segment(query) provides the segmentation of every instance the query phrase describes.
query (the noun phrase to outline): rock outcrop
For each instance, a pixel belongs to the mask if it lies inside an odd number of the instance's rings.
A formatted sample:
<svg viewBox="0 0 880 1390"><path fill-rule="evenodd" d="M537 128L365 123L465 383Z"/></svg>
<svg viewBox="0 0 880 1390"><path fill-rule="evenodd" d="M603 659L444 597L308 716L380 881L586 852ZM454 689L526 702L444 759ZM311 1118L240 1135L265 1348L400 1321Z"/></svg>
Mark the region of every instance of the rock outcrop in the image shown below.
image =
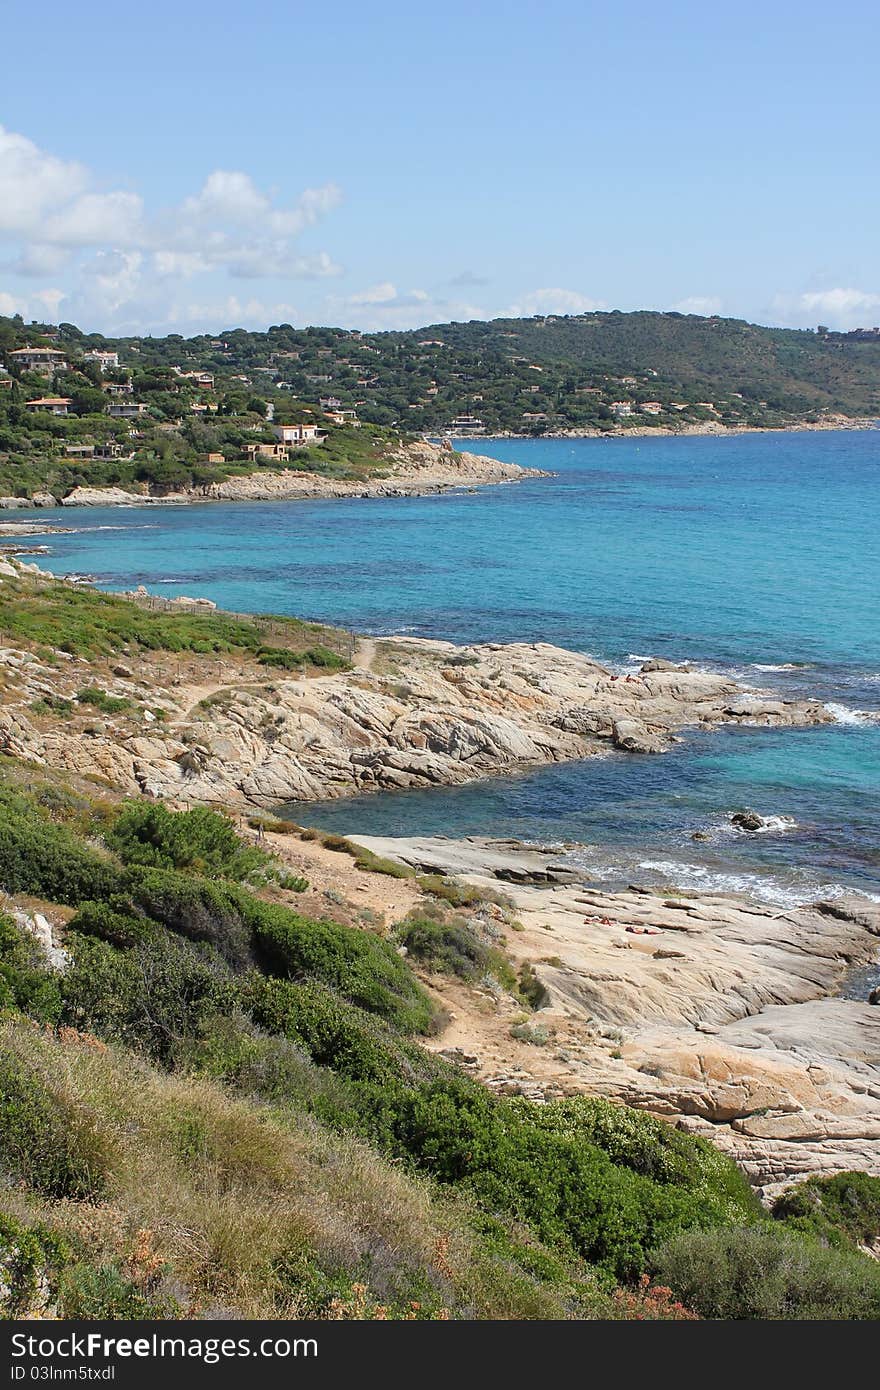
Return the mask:
<svg viewBox="0 0 880 1390"><path fill-rule="evenodd" d="M479 1075L499 1090L533 1096L585 1093L601 1094L650 1111L712 1141L737 1160L768 1197L795 1179L853 1168L880 1175L880 1012L868 1004L833 996L848 970L875 959L880 948L880 905L856 895L781 912L734 895L663 896L646 889L609 892L551 882L560 855L531 849L521 857L528 874L515 874L520 851L512 842L383 839L355 834L350 837L381 855L496 887L501 879L522 929L506 935L505 948L519 966L527 964L545 1003L533 1017L553 1046L519 1043L504 1015L455 998L455 1020L436 1043L480 1057ZM548 872L542 887L541 863Z"/></svg>
<svg viewBox="0 0 880 1390"><path fill-rule="evenodd" d="M283 801L324 799L360 791L455 784L545 763L579 759L606 752L661 753L685 726L733 722L779 726L803 725L831 720L823 706L813 702L784 702L747 692L723 676L694 671L655 671L623 679L589 658L542 643L458 647L439 641L392 639L379 643L387 676L372 669L377 642L365 642L354 670L311 679L289 678L257 666L236 684L157 688L155 682L108 677L107 691L132 701L132 711L84 729L68 718L47 727L35 721L28 705L48 692L68 697L93 680L88 665L71 660L60 674L43 667L28 654L20 699L7 699L0 712L0 747L25 758L75 772L98 771L120 787L163 797L271 807ZM157 724L136 702L163 705L164 721ZM14 653L0 653L0 664L18 660Z"/></svg>

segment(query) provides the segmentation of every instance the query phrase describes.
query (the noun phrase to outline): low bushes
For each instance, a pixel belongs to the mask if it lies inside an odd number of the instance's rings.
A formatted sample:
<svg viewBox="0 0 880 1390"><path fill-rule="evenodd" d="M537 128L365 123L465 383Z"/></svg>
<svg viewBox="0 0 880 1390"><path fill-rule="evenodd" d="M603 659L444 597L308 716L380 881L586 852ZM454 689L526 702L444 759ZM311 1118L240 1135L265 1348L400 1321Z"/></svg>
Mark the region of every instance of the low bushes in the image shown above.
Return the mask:
<svg viewBox="0 0 880 1390"><path fill-rule="evenodd" d="M414 916L405 920L397 931L397 937L410 956L433 970L456 975L464 979L475 979L487 972L489 961L489 951L479 940L473 930L467 923L438 921L424 916Z"/></svg>
<svg viewBox="0 0 880 1390"><path fill-rule="evenodd" d="M108 715L129 710L133 707L133 702L126 697L114 697L107 692L97 687L86 687L79 691L76 698L80 704L91 706Z"/></svg>
<svg viewBox="0 0 880 1390"><path fill-rule="evenodd" d="M225 816L201 806L182 812L169 812L161 802L133 801L125 805L106 836L107 841L125 863L165 869L190 869L197 873L243 881L268 864L270 857L258 848L243 843L230 820Z"/></svg>
<svg viewBox="0 0 880 1390"><path fill-rule="evenodd" d="M880 1239L880 1178L857 1172L839 1174L829 1178L812 1178L791 1188L777 1199L772 1209L773 1218L784 1222L789 1227L833 1245L875 1245Z"/></svg>
<svg viewBox="0 0 880 1390"><path fill-rule="evenodd" d="M4 789L0 794L0 884L7 892L32 894L62 904L75 905L83 899L100 899L109 895L118 883L118 871L114 865L81 842L67 827L54 824L38 813L30 801Z"/></svg>
<svg viewBox="0 0 880 1390"><path fill-rule="evenodd" d="M200 948L169 936L161 936L122 952L102 941L85 937L73 938L74 966L63 978L61 1022L80 1030L94 1032L146 1054L163 1066L173 1066L185 1042L200 1035L204 1017L230 1012L236 1005L235 981L223 964Z"/></svg>
<svg viewBox="0 0 880 1390"><path fill-rule="evenodd" d="M680 1233L656 1252L652 1261L655 1273L688 1306L705 1317L722 1319L843 1320L880 1318L880 1266L858 1253L826 1247L812 1239L767 1223L756 1227Z"/></svg>
<svg viewBox="0 0 880 1390"><path fill-rule="evenodd" d="M103 1192L109 1156L108 1144L90 1118L53 1091L44 1079L14 1051L6 1048L0 1050L0 1163L8 1178L25 1181L49 1198L93 1199Z"/></svg>
<svg viewBox="0 0 880 1390"><path fill-rule="evenodd" d="M58 981L47 972L45 956L32 936L17 925L15 921L5 914L0 913L0 1009L11 1007L18 1008L41 1022L55 1023L61 1012L61 997Z"/></svg>
<svg viewBox="0 0 880 1390"><path fill-rule="evenodd" d="M263 966L269 973L289 979L315 978L328 985L354 1003L381 1016L405 1032L428 1032L435 1013L429 999L405 963L390 944L366 932L332 923L305 919L286 909L260 902L251 914L255 945Z"/></svg>

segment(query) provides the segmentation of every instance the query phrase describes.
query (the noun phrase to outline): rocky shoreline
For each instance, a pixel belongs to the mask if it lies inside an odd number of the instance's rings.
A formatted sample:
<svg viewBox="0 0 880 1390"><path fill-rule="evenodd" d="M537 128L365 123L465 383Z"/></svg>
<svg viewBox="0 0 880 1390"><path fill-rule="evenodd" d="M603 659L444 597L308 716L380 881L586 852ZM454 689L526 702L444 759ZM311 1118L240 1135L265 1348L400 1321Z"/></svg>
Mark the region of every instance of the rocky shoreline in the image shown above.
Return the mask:
<svg viewBox="0 0 880 1390"><path fill-rule="evenodd" d="M426 442L407 443L389 455L383 470L359 480L338 480L305 469L291 468L275 471L261 469L175 492L161 491L147 486L142 492L120 487L77 486L59 499L43 491L30 499L0 498L0 508L126 506L154 506L209 502L275 501L416 496L521 481L529 477L549 477L547 472L447 448Z"/></svg>
<svg viewBox="0 0 880 1390"><path fill-rule="evenodd" d="M799 1178L854 1169L880 1175L880 1008L834 996L849 968L875 959L880 947L880 905L857 895L781 911L733 894L680 893L673 889L596 890L562 853L508 841L379 838L352 834L349 838L373 852L424 872L450 874L483 888L501 888L514 903L516 930L490 905L485 909L517 969L529 969L538 1008L525 1025L513 1003L488 1010L480 997L442 986L444 1001L455 1017L433 1046L458 1058L493 1089L538 1100L567 1094L600 1094L649 1111L711 1140L737 1161L766 1198Z"/></svg>
<svg viewBox="0 0 880 1390"><path fill-rule="evenodd" d="M235 806L270 808L287 801L327 799L366 791L457 784L546 764L610 754L653 755L671 749L682 729L733 723L758 727L802 727L834 720L819 702L781 700L769 693L748 689L724 676L658 660L644 662L638 674L618 675L590 658L546 644L486 644L461 647L440 640L363 638L353 653L352 669L308 678L256 665L196 659L184 676L179 659L144 653L137 674L124 665L110 668L101 679L106 696L125 705L125 713L106 717L34 718L32 706L50 696L75 701L77 690L96 681L93 663L67 656L59 669L46 666L35 652L0 650L7 686L0 714L0 749L27 760L76 773L96 772L127 792ZM38 585L66 583L10 557L0 562L0 575L26 576ZM176 600L181 609L198 601Z"/></svg>

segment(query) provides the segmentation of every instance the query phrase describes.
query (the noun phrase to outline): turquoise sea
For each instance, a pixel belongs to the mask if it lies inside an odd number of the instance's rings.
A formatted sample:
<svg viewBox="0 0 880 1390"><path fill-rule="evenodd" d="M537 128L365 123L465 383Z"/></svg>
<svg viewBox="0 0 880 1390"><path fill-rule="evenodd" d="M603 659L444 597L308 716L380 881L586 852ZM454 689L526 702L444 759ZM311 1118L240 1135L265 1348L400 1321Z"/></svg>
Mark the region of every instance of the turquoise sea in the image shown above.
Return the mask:
<svg viewBox="0 0 880 1390"><path fill-rule="evenodd" d="M759 434L725 438L485 441L469 448L550 471L556 476L503 487L424 498L39 512L43 521L77 527L75 534L48 537L47 568L91 574L109 589L144 583L162 593L204 594L228 609L299 613L379 634L396 632L468 640L541 640L577 648L623 670L654 654L732 672L747 682L829 702L839 722L816 730L780 732L740 729L693 735L664 757L596 759L456 789L392 794L297 809L297 815L329 828L379 833L493 834L571 843L588 872L606 883L637 881L747 889L780 905L853 887L880 897L880 432ZM746 805L778 820L768 833L745 835L729 828L729 812Z"/></svg>

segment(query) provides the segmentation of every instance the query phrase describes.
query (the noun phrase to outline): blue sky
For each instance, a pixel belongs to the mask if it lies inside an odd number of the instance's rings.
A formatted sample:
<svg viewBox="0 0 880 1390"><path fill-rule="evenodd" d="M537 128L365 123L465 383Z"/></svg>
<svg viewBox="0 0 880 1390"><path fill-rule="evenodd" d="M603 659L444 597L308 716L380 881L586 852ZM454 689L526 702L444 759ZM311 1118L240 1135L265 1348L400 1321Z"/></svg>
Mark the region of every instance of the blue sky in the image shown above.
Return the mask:
<svg viewBox="0 0 880 1390"><path fill-rule="evenodd" d="M875 3L772 0L713 6L691 0L621 5L560 0L424 4L381 0L325 6L278 0L154 3L123 11L8 0L4 8L5 61L0 102L0 311L74 321L91 330L183 332L288 322L391 328L502 314L649 307L730 314L768 323L849 327L880 322L877 59L880 13Z"/></svg>

